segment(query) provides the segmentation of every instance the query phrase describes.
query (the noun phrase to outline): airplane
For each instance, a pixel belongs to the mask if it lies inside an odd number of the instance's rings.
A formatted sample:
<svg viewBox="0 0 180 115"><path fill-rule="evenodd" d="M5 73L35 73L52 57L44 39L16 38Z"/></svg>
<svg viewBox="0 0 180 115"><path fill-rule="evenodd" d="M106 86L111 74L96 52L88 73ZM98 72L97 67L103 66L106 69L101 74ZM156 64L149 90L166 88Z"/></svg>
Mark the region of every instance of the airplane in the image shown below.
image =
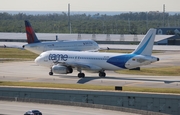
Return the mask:
<svg viewBox="0 0 180 115"><path fill-rule="evenodd" d="M45 51L52 50L59 50L82 51L97 51L99 50L99 46L98 45L95 41L91 40L75 40L67 41L63 40L61 41L55 40L57 41L52 41L40 42L37 37L29 21L25 20L25 24L27 39L28 44L23 45L23 48L30 51L35 53L38 54L39 54Z"/></svg>
<svg viewBox="0 0 180 115"><path fill-rule="evenodd" d="M160 60L159 59L158 57L151 56L155 37L156 31L156 29L149 29L149 30L137 47L132 53L128 54L114 53L98 52L70 51L59 51L55 50L51 51L47 51L42 53L35 59L35 63L41 66L45 66L50 67L51 71L50 70L49 75L53 75L53 73L60 74L67 74L72 73L74 68L76 68L79 73L78 72L78 76L79 78L83 78L86 76L85 75L82 71L82 70L99 73L99 77L105 77L106 75L105 70L114 70L127 69L131 69L145 65L147 65Z"/></svg>

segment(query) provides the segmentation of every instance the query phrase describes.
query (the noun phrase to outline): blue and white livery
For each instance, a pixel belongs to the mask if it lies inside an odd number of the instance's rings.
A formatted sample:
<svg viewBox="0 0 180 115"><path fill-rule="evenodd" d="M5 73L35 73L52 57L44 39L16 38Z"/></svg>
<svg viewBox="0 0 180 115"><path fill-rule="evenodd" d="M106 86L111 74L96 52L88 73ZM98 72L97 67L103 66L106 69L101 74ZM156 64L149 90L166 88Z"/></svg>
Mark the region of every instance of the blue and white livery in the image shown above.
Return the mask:
<svg viewBox="0 0 180 115"><path fill-rule="evenodd" d="M156 31L156 29L150 29L145 36L138 46L132 53L128 54L112 53L92 52L88 52L68 51L58 51L56 50L43 52L40 56L35 59L35 62L39 65L46 66L51 68L51 70L48 75L53 75L53 73L60 74L65 74L72 73L73 69L77 69L79 72L78 77L85 77L85 74L81 71L84 70L94 72L98 72L100 77L105 77L106 75L105 70L115 70L126 69L130 69L150 64L154 62L159 61L159 58L151 56L155 37Z"/></svg>

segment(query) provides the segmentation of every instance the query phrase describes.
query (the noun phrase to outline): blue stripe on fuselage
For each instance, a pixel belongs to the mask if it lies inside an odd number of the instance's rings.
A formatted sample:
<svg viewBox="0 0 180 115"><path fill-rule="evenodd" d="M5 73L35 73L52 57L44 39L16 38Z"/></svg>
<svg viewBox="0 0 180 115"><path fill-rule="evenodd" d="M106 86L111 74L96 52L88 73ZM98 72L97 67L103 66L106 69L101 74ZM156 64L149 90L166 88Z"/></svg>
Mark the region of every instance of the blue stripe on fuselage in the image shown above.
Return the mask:
<svg viewBox="0 0 180 115"><path fill-rule="evenodd" d="M125 66L125 65L127 61L137 55L133 54L127 54L125 55L115 56L108 59L107 62L108 63L109 63L118 67L122 68L127 69Z"/></svg>

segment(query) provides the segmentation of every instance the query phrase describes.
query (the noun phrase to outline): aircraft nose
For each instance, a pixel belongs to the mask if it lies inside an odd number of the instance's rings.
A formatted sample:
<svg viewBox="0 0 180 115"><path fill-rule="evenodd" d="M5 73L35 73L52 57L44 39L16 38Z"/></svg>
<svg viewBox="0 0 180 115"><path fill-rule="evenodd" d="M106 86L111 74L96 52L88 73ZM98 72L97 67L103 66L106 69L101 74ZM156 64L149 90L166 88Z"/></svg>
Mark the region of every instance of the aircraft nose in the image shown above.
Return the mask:
<svg viewBox="0 0 180 115"><path fill-rule="evenodd" d="M41 59L40 59L39 55L35 60L35 63L38 64L39 64Z"/></svg>

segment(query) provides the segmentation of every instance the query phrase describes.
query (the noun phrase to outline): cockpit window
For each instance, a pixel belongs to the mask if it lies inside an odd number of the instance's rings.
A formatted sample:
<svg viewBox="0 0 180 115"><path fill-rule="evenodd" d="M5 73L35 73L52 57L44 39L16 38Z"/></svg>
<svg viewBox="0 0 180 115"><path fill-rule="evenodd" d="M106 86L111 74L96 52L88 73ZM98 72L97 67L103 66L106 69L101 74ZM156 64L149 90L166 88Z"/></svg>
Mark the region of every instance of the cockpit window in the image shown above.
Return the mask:
<svg viewBox="0 0 180 115"><path fill-rule="evenodd" d="M39 57L43 57L44 53L44 52L40 54Z"/></svg>
<svg viewBox="0 0 180 115"><path fill-rule="evenodd" d="M137 60L133 58L132 61L133 61Z"/></svg>

